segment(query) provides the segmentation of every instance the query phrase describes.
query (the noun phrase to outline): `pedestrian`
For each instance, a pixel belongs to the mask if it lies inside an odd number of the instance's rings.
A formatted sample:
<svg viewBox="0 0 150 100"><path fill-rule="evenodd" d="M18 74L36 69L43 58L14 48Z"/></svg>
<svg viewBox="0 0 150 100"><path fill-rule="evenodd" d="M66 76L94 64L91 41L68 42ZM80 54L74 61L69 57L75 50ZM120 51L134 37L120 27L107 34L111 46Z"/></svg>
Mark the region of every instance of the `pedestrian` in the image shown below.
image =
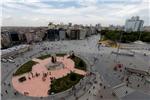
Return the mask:
<svg viewBox="0 0 150 100"><path fill-rule="evenodd" d="M40 99L43 99L43 97L40 97Z"/></svg>
<svg viewBox="0 0 150 100"><path fill-rule="evenodd" d="M95 89L95 86L93 86L93 89Z"/></svg>
<svg viewBox="0 0 150 100"><path fill-rule="evenodd" d="M10 83L8 85L10 88Z"/></svg>
<svg viewBox="0 0 150 100"><path fill-rule="evenodd" d="M100 83L100 86L102 86L102 83Z"/></svg>
<svg viewBox="0 0 150 100"><path fill-rule="evenodd" d="M106 87L107 86L104 86L104 90Z"/></svg>
<svg viewBox="0 0 150 100"><path fill-rule="evenodd" d="M36 71L36 77L38 77L38 73Z"/></svg>
<svg viewBox="0 0 150 100"><path fill-rule="evenodd" d="M15 97L17 94L17 92L14 92Z"/></svg>
<svg viewBox="0 0 150 100"><path fill-rule="evenodd" d="M129 91L124 92L127 94L128 92Z"/></svg>
<svg viewBox="0 0 150 100"><path fill-rule="evenodd" d="M9 91L5 90L5 93L8 94L8 92Z"/></svg>

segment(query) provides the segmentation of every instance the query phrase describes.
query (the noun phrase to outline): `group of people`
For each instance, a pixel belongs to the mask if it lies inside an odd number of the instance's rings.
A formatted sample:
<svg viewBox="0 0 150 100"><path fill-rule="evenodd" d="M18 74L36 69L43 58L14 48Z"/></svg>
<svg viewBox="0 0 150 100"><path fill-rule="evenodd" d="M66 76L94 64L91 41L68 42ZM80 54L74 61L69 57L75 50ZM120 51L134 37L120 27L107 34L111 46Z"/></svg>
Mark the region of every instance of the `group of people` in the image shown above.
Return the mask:
<svg viewBox="0 0 150 100"><path fill-rule="evenodd" d="M30 72L28 76L28 79L31 80L33 78L41 76L39 75L43 75L42 76L42 81L45 81L49 74L50 75L53 73L49 72L43 72L42 74L41 73L37 73L36 71L35 75L33 72ZM50 81L51 80L55 79L55 77L50 77Z"/></svg>

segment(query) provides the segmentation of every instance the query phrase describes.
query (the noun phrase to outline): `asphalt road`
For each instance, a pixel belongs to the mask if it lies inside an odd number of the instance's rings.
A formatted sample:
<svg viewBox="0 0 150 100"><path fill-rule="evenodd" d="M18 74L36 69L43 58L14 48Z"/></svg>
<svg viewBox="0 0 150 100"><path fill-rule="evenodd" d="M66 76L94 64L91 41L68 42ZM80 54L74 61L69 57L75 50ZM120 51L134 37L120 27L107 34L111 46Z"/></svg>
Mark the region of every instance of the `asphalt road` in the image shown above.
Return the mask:
<svg viewBox="0 0 150 100"><path fill-rule="evenodd" d="M16 94L18 95L14 95L15 90L14 89L11 84L11 79L12 75L16 70L18 68L17 65L21 65L27 61L35 57L37 57L43 54L55 52L67 52L67 53L73 50L74 52L84 58L88 63L91 72L95 73L96 77L95 81L98 81L95 84L93 80L92 82L92 86L88 87L88 90L81 94L83 94L84 95L80 95L80 100L90 100L109 99L113 100L112 99L116 100L117 98L112 96L112 87L113 87L121 83L123 83L122 82L121 78L124 76L124 72L115 72L113 69L116 64L114 61L116 60L116 56L115 54L111 54L112 51L117 51L117 49L115 48L104 47L100 47L100 50L98 50L97 41L99 40L100 36L98 35L94 35L84 40L68 40L52 42L48 41L43 42L39 44L39 43L32 45L32 50L29 51L24 53L23 55L19 55L14 59L15 63L11 63L7 62L8 63L2 63L1 69L2 91L1 96L2 94L2 100L41 100L41 98L36 98L28 97L24 96L19 93ZM150 61L150 55L148 56L144 56L140 53L136 53L134 57L122 56L118 56L118 61L125 66L127 66L131 63L137 66L142 65L140 66L145 66L149 67ZM65 100L75 100L74 96L70 95L72 96L65 98ZM98 85L101 83L106 86L106 89L104 89ZM48 49L50 50L44 50L42 49L46 47L50 48ZM43 100L48 100L51 98L43 98ZM79 92L79 93L84 91L82 90L77 92ZM7 89L8 93L7 95L6 91ZM93 90L93 86L95 87ZM96 58L97 60L94 59ZM105 97L100 97L103 96Z"/></svg>

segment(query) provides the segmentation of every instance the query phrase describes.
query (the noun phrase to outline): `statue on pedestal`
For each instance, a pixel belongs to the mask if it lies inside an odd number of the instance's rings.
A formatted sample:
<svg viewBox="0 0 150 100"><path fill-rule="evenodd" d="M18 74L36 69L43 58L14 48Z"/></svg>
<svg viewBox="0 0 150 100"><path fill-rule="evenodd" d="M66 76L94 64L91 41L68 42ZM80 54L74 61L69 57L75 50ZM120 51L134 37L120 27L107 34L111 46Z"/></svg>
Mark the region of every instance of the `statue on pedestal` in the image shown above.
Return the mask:
<svg viewBox="0 0 150 100"><path fill-rule="evenodd" d="M56 70L64 68L64 66L63 62L61 62L58 58L57 60L56 54L51 54L51 58L48 64L45 65L45 67L49 70Z"/></svg>
<svg viewBox="0 0 150 100"><path fill-rule="evenodd" d="M56 54L52 54L51 57L52 55L51 59L52 57L51 61L52 63L56 63L57 62L56 55Z"/></svg>
<svg viewBox="0 0 150 100"><path fill-rule="evenodd" d="M71 58L75 58L75 56L74 51L70 51L69 56Z"/></svg>

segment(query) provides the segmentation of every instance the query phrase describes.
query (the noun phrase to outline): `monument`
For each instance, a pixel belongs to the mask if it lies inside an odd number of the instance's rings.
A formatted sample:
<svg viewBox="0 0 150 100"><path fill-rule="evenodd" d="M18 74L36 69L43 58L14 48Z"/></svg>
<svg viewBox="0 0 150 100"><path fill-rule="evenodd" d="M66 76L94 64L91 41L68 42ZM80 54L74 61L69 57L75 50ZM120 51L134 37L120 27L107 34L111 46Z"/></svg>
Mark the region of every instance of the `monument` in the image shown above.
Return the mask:
<svg viewBox="0 0 150 100"><path fill-rule="evenodd" d="M74 51L70 51L69 54L69 58L75 58L75 56Z"/></svg>
<svg viewBox="0 0 150 100"><path fill-rule="evenodd" d="M48 70L52 70L64 68L64 66L63 62L57 61L57 57L56 54L51 54L51 58L50 62L44 67L47 67Z"/></svg>
<svg viewBox="0 0 150 100"><path fill-rule="evenodd" d="M52 58L51 61L52 63L56 63L57 62L56 55L57 54L52 54L51 57Z"/></svg>

